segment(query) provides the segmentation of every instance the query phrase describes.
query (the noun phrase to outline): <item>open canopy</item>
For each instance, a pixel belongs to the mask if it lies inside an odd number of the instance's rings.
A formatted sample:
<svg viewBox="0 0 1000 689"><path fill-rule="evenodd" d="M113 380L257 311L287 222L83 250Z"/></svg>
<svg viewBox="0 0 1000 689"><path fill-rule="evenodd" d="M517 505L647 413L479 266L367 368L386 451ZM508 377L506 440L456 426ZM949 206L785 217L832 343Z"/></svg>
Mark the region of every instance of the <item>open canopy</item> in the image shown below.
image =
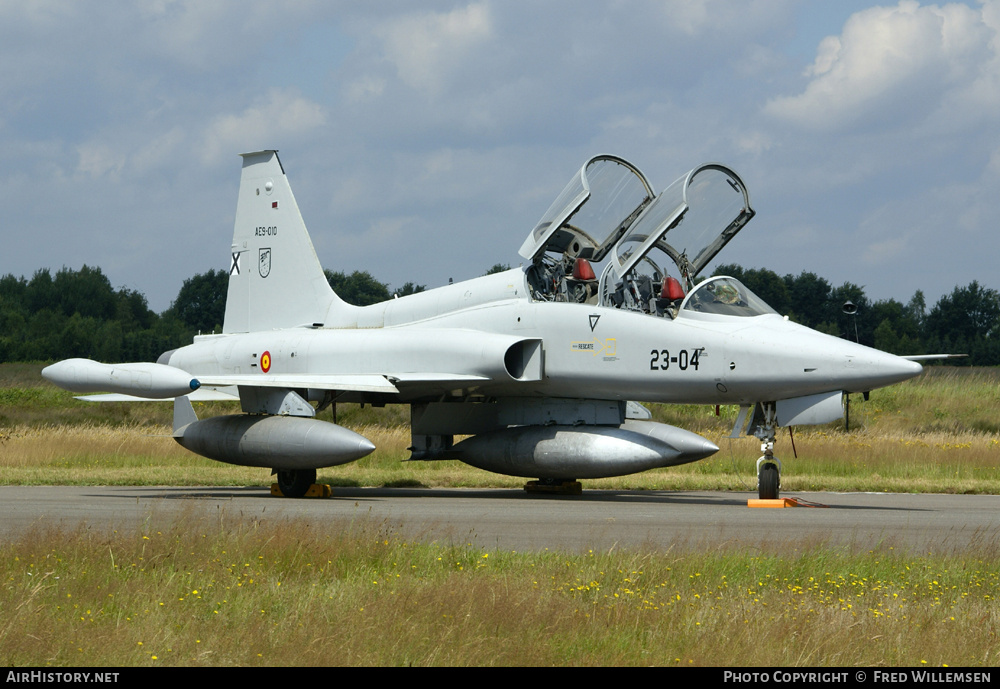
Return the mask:
<svg viewBox="0 0 1000 689"><path fill-rule="evenodd" d="M548 252L562 255L563 259L585 259L597 263L609 255L608 278L618 281L644 260L655 265L663 259L654 250L664 253L675 263L680 274L691 287L694 278L740 230L754 215L746 188L737 174L725 166L709 163L696 168L679 178L658 196L638 168L623 159L608 154L590 158L570 181L526 238L518 254L536 263Z"/></svg>
<svg viewBox="0 0 1000 689"><path fill-rule="evenodd" d="M608 155L600 155L589 159L566 186L528 236L519 251L521 257L534 261L549 251L597 261L601 260L622 233L654 196L653 189L640 171L623 159Z"/></svg>
<svg viewBox="0 0 1000 689"><path fill-rule="evenodd" d="M741 229L754 215L745 186L735 172L719 164L704 164L678 179L648 205L615 245L614 259L608 268L617 276L624 276L643 259L654 259L653 249L658 249L669 256L689 283Z"/></svg>

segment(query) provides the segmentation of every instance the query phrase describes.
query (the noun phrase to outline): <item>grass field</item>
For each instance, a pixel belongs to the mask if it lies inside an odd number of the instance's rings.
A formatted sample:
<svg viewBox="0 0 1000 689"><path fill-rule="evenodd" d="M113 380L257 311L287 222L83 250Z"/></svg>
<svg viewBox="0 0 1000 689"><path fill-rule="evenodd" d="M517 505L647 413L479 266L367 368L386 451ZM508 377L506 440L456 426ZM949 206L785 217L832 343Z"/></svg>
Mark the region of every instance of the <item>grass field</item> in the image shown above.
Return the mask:
<svg viewBox="0 0 1000 689"><path fill-rule="evenodd" d="M168 525L149 522L136 532L34 530L0 546L0 657L10 666L318 665L994 666L1000 652L1000 568L995 547L931 558L885 549L859 553L806 543L786 544L780 553L726 549L711 552L619 550L579 553L517 553L403 540L384 525L261 523L223 517L210 526L197 519ZM787 433L778 442L785 491L822 489L1000 493L1000 374L994 370L930 368L920 378L852 402L852 431L837 425L795 432L796 460ZM226 466L191 455L169 440L170 404L84 404L38 380L39 365L0 365L0 483L12 484L266 485L268 471ZM409 437L404 410L340 406L337 420L375 441L379 451L351 465L321 472L320 479L336 485L393 486L520 486L524 480L488 474L453 462L403 462ZM703 434L721 445L717 456L691 465L584 484L588 488L753 489L756 440L726 440L736 409L654 406L655 419ZM232 413L225 405L205 405L198 414Z"/></svg>
<svg viewBox="0 0 1000 689"><path fill-rule="evenodd" d="M0 653L6 664L108 667L172 665L622 665L711 666L989 666L997 664L1000 582L995 551L931 558L885 551L854 554L806 547L794 557L758 552L665 552L512 553L403 541L386 531L333 523L321 531L308 524L182 523L161 531L153 524L136 533L34 532L1 547Z"/></svg>

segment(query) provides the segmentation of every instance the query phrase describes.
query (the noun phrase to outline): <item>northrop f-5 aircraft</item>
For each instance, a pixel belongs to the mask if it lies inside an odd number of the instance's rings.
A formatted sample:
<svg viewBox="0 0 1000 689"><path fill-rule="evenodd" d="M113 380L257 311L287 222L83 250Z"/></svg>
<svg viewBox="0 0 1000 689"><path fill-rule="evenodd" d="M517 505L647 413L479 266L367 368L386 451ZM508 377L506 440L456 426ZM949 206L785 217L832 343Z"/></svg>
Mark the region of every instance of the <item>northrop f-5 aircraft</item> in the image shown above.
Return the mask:
<svg viewBox="0 0 1000 689"><path fill-rule="evenodd" d="M354 461L375 450L369 439L315 416L335 402L411 405L412 460L456 459L485 470L561 485L581 479L615 476L695 461L717 452L717 445L689 431L652 421L642 402L741 405L733 435L755 435L763 446L757 469L760 498L778 498L780 463L772 451L777 427L828 422L841 417L843 392L864 392L911 378L922 369L917 363L809 329L783 318L736 279L716 276L696 283L696 276L755 214L744 183L733 170L715 163L696 167L658 194L635 165L606 154L587 160L529 234L519 250L524 266L365 307L346 304L330 288L275 150L244 154L230 261L230 273L223 333L195 336L193 344L163 353L156 363L103 364L81 358L59 362L42 371L47 380L77 393L107 392L85 400L174 399L174 439L193 452L222 462L273 469L282 494L301 497L314 484L317 469ZM235 398L245 413L198 420L189 399Z"/></svg>

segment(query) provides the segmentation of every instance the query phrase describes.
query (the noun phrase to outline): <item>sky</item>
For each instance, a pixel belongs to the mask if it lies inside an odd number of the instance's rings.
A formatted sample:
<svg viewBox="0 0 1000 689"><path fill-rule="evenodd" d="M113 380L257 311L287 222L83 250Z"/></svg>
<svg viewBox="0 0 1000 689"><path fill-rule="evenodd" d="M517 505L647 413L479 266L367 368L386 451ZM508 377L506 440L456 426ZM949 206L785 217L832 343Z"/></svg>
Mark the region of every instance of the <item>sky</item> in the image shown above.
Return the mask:
<svg viewBox="0 0 1000 689"><path fill-rule="evenodd" d="M640 168L658 192L702 162L723 162L743 177L757 215L715 261L795 275L810 270L837 286L847 282L863 286L869 298L907 301L919 288L930 303L972 281L999 290L1000 112L1000 0L949 3L767 0L570 1L484 0L451 2L182 0L85 2L0 0L0 275L99 265L114 286L141 291L158 313L170 306L185 278L228 265L242 152L274 148L279 154L323 266L334 271L364 270L395 288L409 281L433 287L481 275L496 263L518 264L520 243L587 158L602 153L622 156Z"/></svg>

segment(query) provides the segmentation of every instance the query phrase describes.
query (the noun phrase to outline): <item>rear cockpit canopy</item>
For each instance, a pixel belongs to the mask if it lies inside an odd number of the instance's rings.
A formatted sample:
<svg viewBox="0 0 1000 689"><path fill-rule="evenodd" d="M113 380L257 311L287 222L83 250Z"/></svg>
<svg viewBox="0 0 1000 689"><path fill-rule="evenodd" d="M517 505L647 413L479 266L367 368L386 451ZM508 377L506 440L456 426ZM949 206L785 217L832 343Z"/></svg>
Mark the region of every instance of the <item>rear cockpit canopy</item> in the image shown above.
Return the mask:
<svg viewBox="0 0 1000 689"><path fill-rule="evenodd" d="M541 258L545 252L553 252L597 262L601 260L621 234L654 196L653 189L640 171L625 160L613 156L601 155L590 159L570 181L525 240L519 252L522 257L533 261Z"/></svg>

